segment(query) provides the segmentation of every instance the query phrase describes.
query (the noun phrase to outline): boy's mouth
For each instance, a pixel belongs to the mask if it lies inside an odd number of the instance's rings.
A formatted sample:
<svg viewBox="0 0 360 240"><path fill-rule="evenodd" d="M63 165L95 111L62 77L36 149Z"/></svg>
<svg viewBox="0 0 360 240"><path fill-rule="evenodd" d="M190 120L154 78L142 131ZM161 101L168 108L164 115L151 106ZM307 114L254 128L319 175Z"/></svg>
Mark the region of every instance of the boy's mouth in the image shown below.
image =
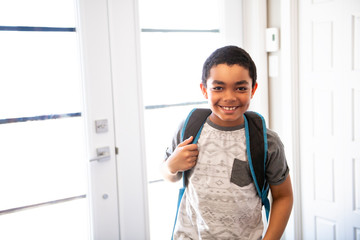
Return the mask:
<svg viewBox="0 0 360 240"><path fill-rule="evenodd" d="M238 107L236 106L220 106L221 108L227 111L233 111Z"/></svg>

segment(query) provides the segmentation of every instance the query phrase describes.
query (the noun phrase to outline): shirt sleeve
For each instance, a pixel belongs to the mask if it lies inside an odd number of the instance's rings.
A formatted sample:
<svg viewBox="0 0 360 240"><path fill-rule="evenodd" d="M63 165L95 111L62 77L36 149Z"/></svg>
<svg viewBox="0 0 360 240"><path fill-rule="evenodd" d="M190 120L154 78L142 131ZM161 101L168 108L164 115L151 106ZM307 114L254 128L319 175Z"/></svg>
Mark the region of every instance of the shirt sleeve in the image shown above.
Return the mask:
<svg viewBox="0 0 360 240"><path fill-rule="evenodd" d="M284 146L279 137L277 133L267 128L268 148L268 158L266 164L266 179L270 185L278 185L282 183L287 177L289 173L289 169L288 167L284 150Z"/></svg>
<svg viewBox="0 0 360 240"><path fill-rule="evenodd" d="M165 154L165 158L163 159L167 160L169 156L173 153L177 146L180 144L181 140L181 131L184 125L185 121L184 119L179 125L177 129L174 134L171 145L167 147Z"/></svg>

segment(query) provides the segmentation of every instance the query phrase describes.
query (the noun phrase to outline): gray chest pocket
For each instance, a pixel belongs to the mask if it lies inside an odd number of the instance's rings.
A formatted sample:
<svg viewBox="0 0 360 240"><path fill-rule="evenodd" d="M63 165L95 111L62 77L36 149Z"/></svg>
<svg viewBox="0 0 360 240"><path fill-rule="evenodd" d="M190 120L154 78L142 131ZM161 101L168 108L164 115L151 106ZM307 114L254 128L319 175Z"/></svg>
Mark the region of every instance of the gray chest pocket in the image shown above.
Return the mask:
<svg viewBox="0 0 360 240"><path fill-rule="evenodd" d="M253 182L248 162L246 161L242 161L238 159L235 158L234 161L232 169L230 182L231 182L241 187L244 187L248 185Z"/></svg>

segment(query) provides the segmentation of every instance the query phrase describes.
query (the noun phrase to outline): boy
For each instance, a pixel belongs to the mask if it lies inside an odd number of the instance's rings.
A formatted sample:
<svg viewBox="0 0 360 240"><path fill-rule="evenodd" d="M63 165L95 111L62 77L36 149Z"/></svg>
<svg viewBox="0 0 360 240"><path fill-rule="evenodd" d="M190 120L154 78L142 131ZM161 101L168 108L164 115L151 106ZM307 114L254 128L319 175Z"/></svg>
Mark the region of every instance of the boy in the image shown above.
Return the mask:
<svg viewBox="0 0 360 240"><path fill-rule="evenodd" d="M187 175L187 186L181 201L173 235L173 239L261 239L263 231L262 208L261 200L258 196L251 175L246 153L246 140L244 126L244 114L248 109L252 98L257 88L256 75L256 67L249 54L242 49L235 46L228 46L215 50L205 62L203 68L202 82L200 88L212 111L203 127L197 144L191 144L193 136L180 143L180 134L183 124L181 124L171 146L166 150L166 159L162 165L162 172L165 179L174 182L180 180L183 171L190 170L190 174ZM276 133L268 129L267 133L268 145L268 158L266 164L266 179L270 186L273 201L271 211L268 228L263 239L280 239L286 226L292 207L293 199L291 183L282 143ZM232 168L235 166L242 171L236 173L238 177L236 182L230 180L232 176Z"/></svg>

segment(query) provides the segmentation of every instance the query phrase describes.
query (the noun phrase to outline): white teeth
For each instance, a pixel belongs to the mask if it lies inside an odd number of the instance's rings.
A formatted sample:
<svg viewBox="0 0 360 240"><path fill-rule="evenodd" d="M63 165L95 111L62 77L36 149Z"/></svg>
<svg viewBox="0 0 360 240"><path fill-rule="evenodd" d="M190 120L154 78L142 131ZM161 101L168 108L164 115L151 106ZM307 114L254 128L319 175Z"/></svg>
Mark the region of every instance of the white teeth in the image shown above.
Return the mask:
<svg viewBox="0 0 360 240"><path fill-rule="evenodd" d="M229 111L234 110L237 108L235 107L227 107L223 106L222 108Z"/></svg>

